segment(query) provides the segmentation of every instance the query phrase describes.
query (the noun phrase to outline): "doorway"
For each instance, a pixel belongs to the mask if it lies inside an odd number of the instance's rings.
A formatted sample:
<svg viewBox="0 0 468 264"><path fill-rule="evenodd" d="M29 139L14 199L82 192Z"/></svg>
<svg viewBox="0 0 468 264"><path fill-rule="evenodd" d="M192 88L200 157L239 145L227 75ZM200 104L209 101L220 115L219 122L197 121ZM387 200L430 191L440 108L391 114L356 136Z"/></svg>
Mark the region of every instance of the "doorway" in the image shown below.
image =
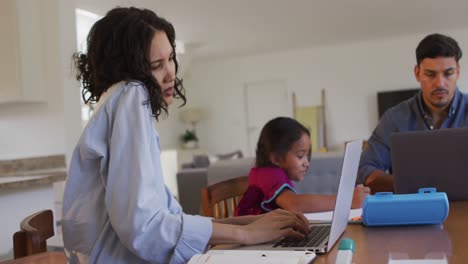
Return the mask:
<svg viewBox="0 0 468 264"><path fill-rule="evenodd" d="M288 93L285 81L281 80L269 80L267 81L262 81L246 83L245 87L246 119L248 156L255 156L255 151L257 142L262 128L267 122L273 118L281 116L292 117L292 109L290 97Z"/></svg>

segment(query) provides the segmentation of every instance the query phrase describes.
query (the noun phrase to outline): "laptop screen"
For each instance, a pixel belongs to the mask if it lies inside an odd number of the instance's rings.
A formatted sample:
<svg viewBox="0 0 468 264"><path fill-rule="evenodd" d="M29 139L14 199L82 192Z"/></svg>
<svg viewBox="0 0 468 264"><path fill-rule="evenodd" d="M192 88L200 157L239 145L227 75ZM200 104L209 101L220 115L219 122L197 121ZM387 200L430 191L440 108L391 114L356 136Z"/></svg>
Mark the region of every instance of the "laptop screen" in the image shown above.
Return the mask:
<svg viewBox="0 0 468 264"><path fill-rule="evenodd" d="M354 188L356 181L357 174L362 148L363 140L356 140L351 142L347 143L342 167L340 181L336 200L335 209L333 213L332 223L329 241L328 245L328 249L331 249L337 240L345 230L348 220L350 212Z"/></svg>
<svg viewBox="0 0 468 264"><path fill-rule="evenodd" d="M468 200L468 155L468 128L452 128L450 129L441 129L437 130L397 133L393 134L391 138L391 151L393 167L395 193L401 194L410 193L417 193L419 188L430 187L435 187L438 192L445 192L450 200Z"/></svg>

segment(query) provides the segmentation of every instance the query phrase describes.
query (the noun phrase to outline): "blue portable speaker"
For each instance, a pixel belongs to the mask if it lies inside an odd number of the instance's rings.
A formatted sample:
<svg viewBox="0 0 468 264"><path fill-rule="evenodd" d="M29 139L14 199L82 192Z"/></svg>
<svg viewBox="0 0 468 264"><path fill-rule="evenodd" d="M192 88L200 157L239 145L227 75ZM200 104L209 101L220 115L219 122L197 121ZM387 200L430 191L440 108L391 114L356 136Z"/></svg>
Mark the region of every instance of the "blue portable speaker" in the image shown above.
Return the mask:
<svg viewBox="0 0 468 264"><path fill-rule="evenodd" d="M365 226L385 226L408 225L433 224L440 224L447 218L449 211L449 205L447 196L445 192L436 192L436 188L420 188L416 194L394 194L391 192L381 192L367 197L363 204L362 221Z"/></svg>

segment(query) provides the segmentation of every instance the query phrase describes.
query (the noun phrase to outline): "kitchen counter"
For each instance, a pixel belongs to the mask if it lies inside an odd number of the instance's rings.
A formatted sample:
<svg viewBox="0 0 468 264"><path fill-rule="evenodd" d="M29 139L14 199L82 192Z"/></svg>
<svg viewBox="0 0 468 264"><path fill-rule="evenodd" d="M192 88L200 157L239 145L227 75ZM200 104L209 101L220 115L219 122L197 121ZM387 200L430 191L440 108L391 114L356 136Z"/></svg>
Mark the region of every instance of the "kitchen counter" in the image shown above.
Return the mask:
<svg viewBox="0 0 468 264"><path fill-rule="evenodd" d="M43 170L22 172L18 172L18 174L10 174L0 175L0 190L5 189L11 189L29 187L53 184L54 182L63 181L66 179L66 168L55 168L57 169Z"/></svg>
<svg viewBox="0 0 468 264"><path fill-rule="evenodd" d="M58 181L64 181L66 178L66 174L65 159L64 155L57 155L53 156L49 156L11 160L4 160L0 161L0 190L38 186L51 184Z"/></svg>
<svg viewBox="0 0 468 264"><path fill-rule="evenodd" d="M67 172L64 155L38 157L10 160L0 160L0 212L8 212L2 219L2 236L0 236L0 261L11 258L13 253L12 246L12 237L14 232L18 231L19 223L27 216L35 212L46 209L53 209L54 221L59 222L61 218L61 207L63 191L57 187L63 185L66 178ZM60 227L55 227L55 233L60 235Z"/></svg>

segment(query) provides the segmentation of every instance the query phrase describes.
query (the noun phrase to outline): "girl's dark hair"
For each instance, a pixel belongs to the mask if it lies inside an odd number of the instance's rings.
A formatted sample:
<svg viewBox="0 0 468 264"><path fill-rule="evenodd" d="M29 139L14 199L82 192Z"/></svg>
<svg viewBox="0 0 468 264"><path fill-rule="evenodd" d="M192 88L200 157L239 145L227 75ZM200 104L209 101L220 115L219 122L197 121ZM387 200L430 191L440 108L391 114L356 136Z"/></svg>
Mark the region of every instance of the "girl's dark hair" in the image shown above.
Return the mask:
<svg viewBox="0 0 468 264"><path fill-rule="evenodd" d="M148 99L145 103L150 105L154 116L157 120L163 110L166 115L168 105L165 103L161 88L156 79L152 75L149 58L151 43L156 31L165 31L175 56L175 32L172 24L163 18L156 15L153 11L145 9L117 7L111 10L101 19L95 23L91 29L87 38L87 54L75 53L73 57L77 71L76 77L83 85L82 97L85 103L98 101L103 93L112 85L120 81L139 81L148 89ZM176 78L174 87L175 91L174 97L182 99L182 106L186 101L182 80ZM176 56L173 57L177 74L178 66Z"/></svg>
<svg viewBox="0 0 468 264"><path fill-rule="evenodd" d="M301 138L304 133L310 136L309 130L297 121L291 118L285 117L278 117L271 120L263 127L257 144L256 155L256 167L276 167L270 160L270 152L283 158L292 147L293 144Z"/></svg>

